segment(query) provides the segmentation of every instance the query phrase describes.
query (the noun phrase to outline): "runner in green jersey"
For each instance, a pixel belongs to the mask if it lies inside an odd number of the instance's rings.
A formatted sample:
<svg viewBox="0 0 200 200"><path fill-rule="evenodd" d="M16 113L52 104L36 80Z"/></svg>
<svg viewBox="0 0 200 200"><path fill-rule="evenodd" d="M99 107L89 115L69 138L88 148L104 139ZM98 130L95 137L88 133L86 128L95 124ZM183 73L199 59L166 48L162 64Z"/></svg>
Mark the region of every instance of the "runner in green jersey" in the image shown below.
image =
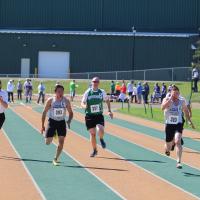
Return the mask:
<svg viewBox="0 0 200 200"><path fill-rule="evenodd" d="M111 108L109 99L104 90L100 89L99 88L99 84L100 82L98 77L94 77L92 80L92 87L87 90L84 94L82 100L81 105L85 110L86 115L85 118L86 126L91 136L91 141L93 149L93 153L89 156L94 157L98 154L97 153L96 132L98 132L100 139L100 141L102 148L106 148L106 144L103 138L104 136L104 125L103 106L103 101L105 101L108 107L108 113L111 118L113 118L113 113L111 112Z"/></svg>

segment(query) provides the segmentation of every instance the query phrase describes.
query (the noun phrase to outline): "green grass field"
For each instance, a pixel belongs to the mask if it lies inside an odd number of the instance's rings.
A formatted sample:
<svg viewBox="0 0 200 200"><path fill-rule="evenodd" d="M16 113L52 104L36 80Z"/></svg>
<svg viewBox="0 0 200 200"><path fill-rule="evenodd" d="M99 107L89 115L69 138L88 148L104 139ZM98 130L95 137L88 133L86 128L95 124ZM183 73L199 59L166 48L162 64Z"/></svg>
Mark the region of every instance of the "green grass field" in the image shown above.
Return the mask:
<svg viewBox="0 0 200 200"><path fill-rule="evenodd" d="M129 113L128 111L127 104L125 104L123 109L119 109L119 112L130 115L151 120L162 123L164 122L163 112L162 111L158 106L156 107L153 106L153 120L152 117L150 107L146 106L147 110L147 114L145 114L145 110L144 107L139 107L133 104L131 104L131 107ZM192 109L192 113L193 115L192 120L195 125L196 129L196 131L199 131L200 133L200 122L199 124L200 109L194 108L196 109ZM185 128L190 129L191 129L189 125L188 126L186 123Z"/></svg>
<svg viewBox="0 0 200 200"><path fill-rule="evenodd" d="M180 89L181 93L184 97L188 99L190 95L191 87L191 83L189 82L177 82L176 84ZM84 92L88 87L89 83L87 80L83 81L83 80L81 81L77 80L77 83L79 87L77 89L77 94L83 94ZM46 93L53 93L55 84L56 84L56 80L44 80L44 82L46 86ZM107 92L111 91L110 90L110 81L102 81L100 87L106 91ZM195 102L199 102L200 104L200 93L197 93L192 95L192 101ZM65 81L60 81L60 83L62 83L64 85L66 93L69 93L69 80ZM32 80L34 89L34 93L37 93L37 87L39 83L39 80ZM3 87L5 90L8 79L2 79ZM151 94L152 93L155 82L149 82L151 90ZM19 79L15 79L15 85L17 84L17 80ZM21 78L22 82L24 82L23 78L22 80ZM169 85L170 83L170 82L166 84ZM200 84L199 87L200 89ZM160 83L161 85L161 82Z"/></svg>

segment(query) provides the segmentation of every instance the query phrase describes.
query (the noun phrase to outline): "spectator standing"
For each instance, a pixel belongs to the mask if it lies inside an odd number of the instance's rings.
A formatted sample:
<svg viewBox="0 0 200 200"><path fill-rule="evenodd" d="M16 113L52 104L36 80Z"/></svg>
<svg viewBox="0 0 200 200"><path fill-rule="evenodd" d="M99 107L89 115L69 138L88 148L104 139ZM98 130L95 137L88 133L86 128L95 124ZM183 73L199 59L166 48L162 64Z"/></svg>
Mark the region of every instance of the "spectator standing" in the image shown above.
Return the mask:
<svg viewBox="0 0 200 200"><path fill-rule="evenodd" d="M137 103L137 86L138 85L134 84L133 89L132 97L135 103Z"/></svg>
<svg viewBox="0 0 200 200"><path fill-rule="evenodd" d="M198 87L199 75L199 71L197 67L194 67L192 71L192 79L194 83L194 88L193 86L194 90L193 88L194 92L198 92Z"/></svg>
<svg viewBox="0 0 200 200"><path fill-rule="evenodd" d="M40 82L40 84L38 86L38 94L39 94L37 102L39 104L40 103L40 99L42 98L42 102L44 105L45 99L45 89L46 89L44 84L42 83L44 82Z"/></svg>
<svg viewBox="0 0 200 200"><path fill-rule="evenodd" d="M150 88L148 83L146 82L144 83L143 92L143 99L145 104L148 104L148 97L150 92Z"/></svg>
<svg viewBox="0 0 200 200"><path fill-rule="evenodd" d="M23 84L22 86L22 84L20 80L19 80L17 84L17 96L18 100L22 100Z"/></svg>
<svg viewBox="0 0 200 200"><path fill-rule="evenodd" d="M115 94L115 83L112 79L110 86L110 90L112 96L113 95Z"/></svg>
<svg viewBox="0 0 200 200"><path fill-rule="evenodd" d="M119 96L121 91L121 87L119 83L120 82L117 82L115 87L116 95Z"/></svg>
<svg viewBox="0 0 200 200"><path fill-rule="evenodd" d="M77 84L76 86L76 81L74 80L70 82L70 96L72 103L74 99L76 94L76 89L78 86Z"/></svg>
<svg viewBox="0 0 200 200"><path fill-rule="evenodd" d="M143 88L141 82L139 82L137 86L137 98L138 104L141 104L142 100L142 92Z"/></svg>
<svg viewBox="0 0 200 200"><path fill-rule="evenodd" d="M132 104L133 102L133 91L134 81L132 81L128 83L127 86L127 90L129 97L129 98L131 101Z"/></svg>
<svg viewBox="0 0 200 200"><path fill-rule="evenodd" d="M161 104L163 100L166 96L167 92L167 87L165 83L162 83L161 94Z"/></svg>
<svg viewBox="0 0 200 200"><path fill-rule="evenodd" d="M7 84L8 99L8 102L11 102L11 100L14 104L14 91L15 85L14 84L14 80L9 80Z"/></svg>

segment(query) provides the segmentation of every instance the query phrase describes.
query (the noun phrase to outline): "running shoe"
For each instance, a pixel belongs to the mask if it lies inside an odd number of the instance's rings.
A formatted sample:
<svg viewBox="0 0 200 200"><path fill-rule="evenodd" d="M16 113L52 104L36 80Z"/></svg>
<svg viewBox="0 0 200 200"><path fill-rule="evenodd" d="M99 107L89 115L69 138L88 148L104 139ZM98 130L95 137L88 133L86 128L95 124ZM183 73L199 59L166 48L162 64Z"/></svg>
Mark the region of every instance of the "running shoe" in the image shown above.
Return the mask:
<svg viewBox="0 0 200 200"><path fill-rule="evenodd" d="M165 154L168 156L170 156L170 152L169 151L165 151Z"/></svg>
<svg viewBox="0 0 200 200"><path fill-rule="evenodd" d="M105 139L100 139L100 142L103 149L107 148L106 147L106 144L104 140Z"/></svg>
<svg viewBox="0 0 200 200"><path fill-rule="evenodd" d="M59 160L58 162L55 158L52 162L54 166L58 166L59 164Z"/></svg>
<svg viewBox="0 0 200 200"><path fill-rule="evenodd" d="M94 149L90 156L91 157L95 157L98 153L99 152L95 149Z"/></svg>
<svg viewBox="0 0 200 200"><path fill-rule="evenodd" d="M177 168L180 169L182 169L182 165L179 161L177 164Z"/></svg>

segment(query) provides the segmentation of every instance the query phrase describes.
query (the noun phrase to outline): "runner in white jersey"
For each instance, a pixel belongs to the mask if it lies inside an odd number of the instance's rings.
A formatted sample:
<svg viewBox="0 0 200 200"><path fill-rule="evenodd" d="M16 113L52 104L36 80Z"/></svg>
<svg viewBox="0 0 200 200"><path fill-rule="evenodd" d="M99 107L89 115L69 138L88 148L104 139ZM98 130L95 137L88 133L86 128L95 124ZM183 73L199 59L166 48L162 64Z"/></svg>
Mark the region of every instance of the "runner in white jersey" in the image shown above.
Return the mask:
<svg viewBox="0 0 200 200"><path fill-rule="evenodd" d="M181 169L182 167L181 163L182 151L182 147L181 142L183 130L183 111L190 125L194 128L193 124L189 115L189 112L184 98L180 96L179 88L178 87L174 85L171 90L171 95L165 98L161 106L162 110L164 111L165 121L166 126L165 127L166 137L165 152L167 156L170 156L170 150L172 149L173 141L174 141L176 146L177 160L177 168Z"/></svg>
<svg viewBox="0 0 200 200"><path fill-rule="evenodd" d="M64 98L64 87L61 85L56 84L55 89L55 96L48 99L45 106L42 116L42 126L41 133L43 134L44 130L45 132L45 143L48 145L52 143L54 135L55 135L57 131L58 137L58 139L59 143L57 149L56 155L53 161L54 166L59 164L58 159L62 151L64 145L64 141L66 136L67 131L66 122L68 126L70 129L70 124L73 117L73 113L70 102L69 101L65 96ZM48 126L46 132L45 129L45 122L46 116L48 113ZM66 117L66 113L68 110L69 116L67 122L65 121Z"/></svg>
<svg viewBox="0 0 200 200"><path fill-rule="evenodd" d="M5 121L5 113L4 113L5 111L8 107L8 95L6 91L2 90L2 84L0 79L0 129L1 129Z"/></svg>

